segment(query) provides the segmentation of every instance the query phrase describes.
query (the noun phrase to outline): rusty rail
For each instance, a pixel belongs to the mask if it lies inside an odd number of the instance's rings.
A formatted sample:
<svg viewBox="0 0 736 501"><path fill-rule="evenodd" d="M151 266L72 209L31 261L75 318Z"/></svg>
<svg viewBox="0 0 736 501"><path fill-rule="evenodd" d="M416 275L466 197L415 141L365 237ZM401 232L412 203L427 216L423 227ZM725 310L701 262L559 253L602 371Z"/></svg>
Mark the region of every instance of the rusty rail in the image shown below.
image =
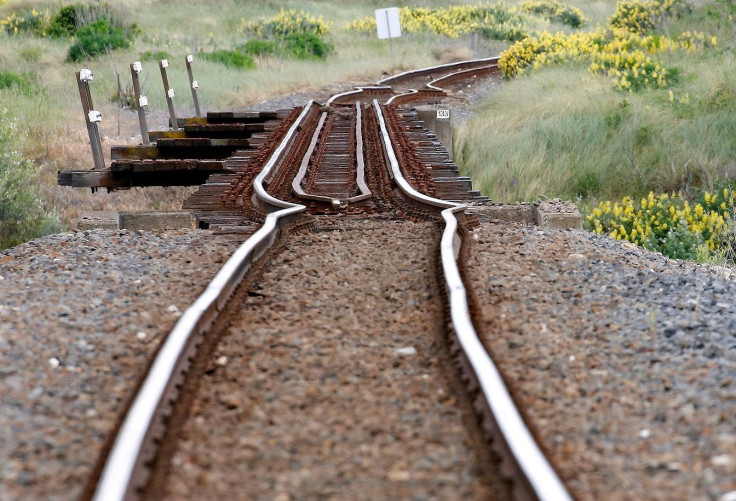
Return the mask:
<svg viewBox="0 0 736 501"><path fill-rule="evenodd" d="M459 218L463 217L466 206L429 197L416 191L403 177L389 135L380 104L375 100L374 104L393 178L404 195L417 202L441 209L441 214L446 223L441 242L441 259L450 306L452 327L470 376L482 393L484 406L484 420L493 427L494 435L493 439L494 447L504 460L514 480L515 494L518 498L545 501L571 501L572 497L544 455L524 422L505 385L498 370L478 337L471 319L465 287L461 277L457 261L462 240L458 233Z"/></svg>
<svg viewBox="0 0 736 501"><path fill-rule="evenodd" d="M313 103L309 102L254 182L255 192L262 206L271 210L262 227L239 247L217 274L199 298L186 310L164 342L126 415L107 458L93 497L97 501L113 501L137 498L137 489L144 485L148 475L145 464L154 455L156 439L162 435L165 428L165 418L178 394L177 384L188 368L188 361L196 350L197 342L211 326L248 270L276 241L282 226L303 211L307 207L275 199L268 194L263 186L263 182L286 152L300 125Z"/></svg>
<svg viewBox="0 0 736 501"><path fill-rule="evenodd" d="M308 149L302 160L299 171L292 182L292 190L299 198L326 203L336 207L343 207L349 204L353 204L370 198L372 194L365 181L365 165L363 155L363 149L362 126L361 121L362 113L360 102L355 103L356 111L355 119L356 123L355 142L356 140L356 183L359 194L354 196L341 199L305 192L302 186L303 181L309 168L311 159L321 135L324 131L325 123L328 115L327 111L322 113Z"/></svg>

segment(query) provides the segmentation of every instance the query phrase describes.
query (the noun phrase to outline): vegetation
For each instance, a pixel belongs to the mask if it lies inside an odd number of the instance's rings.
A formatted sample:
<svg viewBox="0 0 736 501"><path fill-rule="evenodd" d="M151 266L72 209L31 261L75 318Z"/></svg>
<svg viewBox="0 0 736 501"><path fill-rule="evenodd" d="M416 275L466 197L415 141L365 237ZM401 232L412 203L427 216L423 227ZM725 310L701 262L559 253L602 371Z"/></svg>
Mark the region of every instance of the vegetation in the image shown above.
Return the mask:
<svg viewBox="0 0 736 501"><path fill-rule="evenodd" d="M677 0L643 1L620 1L605 25L587 32L541 33L518 42L502 54L502 66L509 81L483 104L477 116L456 132L455 151L462 169L478 183L485 194L502 201L533 200L541 196L575 199L588 216L589 228L633 241L671 256L704 259L724 254L724 239L712 233L697 231L680 212L697 207L698 199L710 217L704 197L736 174L736 75L732 3L717 0L697 7ZM641 231L610 215L617 203L622 214L643 211L650 219L660 203L666 213L674 206L677 221L669 221L665 232L642 225ZM730 207L727 214L718 212L724 234L734 231ZM656 201L654 208L636 202L651 195Z"/></svg>
<svg viewBox="0 0 736 501"><path fill-rule="evenodd" d="M729 258L734 265L734 236L736 228L734 200L736 196L736 191L724 187L722 192L712 193L706 191L692 204L680 194L655 194L651 192L640 200L624 197L621 202L600 202L597 206L587 211L584 219L586 228L600 234L605 234L620 240L627 240L648 249L654 250L672 258L695 260L700 257L716 254L724 258Z"/></svg>
<svg viewBox="0 0 736 501"><path fill-rule="evenodd" d="M488 38L510 41L520 40L529 34L529 20L522 15L518 9L500 2L495 4L462 5L436 8L420 7L403 7L399 9L402 31L410 34L431 33L456 38L472 33L478 33ZM363 33L374 33L376 29L375 17L369 16L349 22L344 28L353 31Z"/></svg>
<svg viewBox="0 0 736 501"><path fill-rule="evenodd" d="M323 17L315 17L303 11L289 10L282 10L272 18L251 22L241 21L241 32L252 37L245 45L241 46L245 52L258 56L269 54L275 54L303 59L324 59L334 50L334 46L327 38L330 33L330 26L324 21Z"/></svg>
<svg viewBox="0 0 736 501"><path fill-rule="evenodd" d="M255 63L251 57L244 53L238 50L217 50L213 52L202 52L198 53L199 58L219 63L229 67L241 69L250 68L255 68Z"/></svg>
<svg viewBox="0 0 736 501"><path fill-rule="evenodd" d="M555 21L573 28L579 28L588 23L583 13L579 8L569 5L557 0L525 0L518 6L523 11L542 16L552 21Z"/></svg>
<svg viewBox="0 0 736 501"><path fill-rule="evenodd" d="M705 191L712 193L726 179L736 176L736 76L734 19L736 8L732 0L701 0L695 5L679 0L513 0L472 3L462 0L426 0L419 9L399 2L404 37L391 43L375 40L373 12L380 3L348 0L339 4L298 0L208 3L204 2L126 2L124 6L95 1L0 0L0 103L12 103L12 118L28 133L11 136L4 145L26 158L32 182L41 185L36 195L69 226L82 209L176 207L175 189L137 189L101 195L55 186L57 168L89 168L91 158L73 74L83 65L96 71L92 89L96 109L102 112L101 134L109 144L133 144L137 117L117 100L134 60L144 61L141 82L152 111L167 109L154 61L170 59L170 86L180 90L190 86L182 64L187 53L197 56L194 71L201 85L199 97L206 109L242 108L276 95L322 89L334 82L367 82L408 69L503 52L507 78L469 122L456 128L456 160L484 193L499 201L533 200L541 196L577 199L590 216L601 200L646 199L650 193L670 193L664 207L680 194L693 210ZM183 116L192 112L186 93L179 93L174 104ZM709 249L708 237L699 236L688 249Z"/></svg>
<svg viewBox="0 0 736 501"><path fill-rule="evenodd" d="M33 180L36 174L36 168L18 152L13 149L12 142L21 132L18 130L17 123L10 119L7 110L0 110L0 249L16 245L33 238L60 230L58 218L52 213L48 214L44 208Z"/></svg>
<svg viewBox="0 0 736 501"><path fill-rule="evenodd" d="M74 62L104 54L111 50L130 47L132 35L131 31L124 31L123 28L111 25L107 20L101 20L84 26L76 31L76 41L69 49L67 57L67 61Z"/></svg>

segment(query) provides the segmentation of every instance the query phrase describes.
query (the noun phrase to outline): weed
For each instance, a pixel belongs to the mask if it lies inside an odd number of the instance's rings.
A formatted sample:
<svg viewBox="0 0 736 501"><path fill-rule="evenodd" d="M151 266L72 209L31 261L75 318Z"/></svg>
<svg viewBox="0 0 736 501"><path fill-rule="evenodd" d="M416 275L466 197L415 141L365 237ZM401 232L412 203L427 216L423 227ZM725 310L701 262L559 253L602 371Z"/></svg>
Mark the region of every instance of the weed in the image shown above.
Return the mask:
<svg viewBox="0 0 736 501"><path fill-rule="evenodd" d="M77 31L75 43L70 47L67 56L67 60L71 62L77 62L84 59L107 53L112 50L122 48L129 48L133 33L124 31L122 28L111 25L108 21L102 20L85 26Z"/></svg>
<svg viewBox="0 0 736 501"><path fill-rule="evenodd" d="M231 68L244 69L250 69L255 68L255 63L251 57L244 53L237 50L218 50L213 52L202 52L198 53L198 57L204 60L206 60L219 63Z"/></svg>
<svg viewBox="0 0 736 501"><path fill-rule="evenodd" d="M30 239L59 230L59 221L53 212L47 213L40 200L37 185L34 181L39 169L11 147L11 142L20 132L15 121L11 120L6 110L0 110L0 249L16 245Z"/></svg>

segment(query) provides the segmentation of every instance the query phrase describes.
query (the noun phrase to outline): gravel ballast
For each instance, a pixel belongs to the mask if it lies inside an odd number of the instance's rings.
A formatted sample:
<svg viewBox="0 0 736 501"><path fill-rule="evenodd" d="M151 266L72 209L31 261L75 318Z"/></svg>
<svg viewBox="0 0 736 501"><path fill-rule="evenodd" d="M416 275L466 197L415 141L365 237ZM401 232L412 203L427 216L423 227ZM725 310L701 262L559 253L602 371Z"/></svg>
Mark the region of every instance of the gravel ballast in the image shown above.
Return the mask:
<svg viewBox="0 0 736 501"><path fill-rule="evenodd" d="M736 283L718 277L731 271L675 261L602 236L572 231L546 231L513 225L484 224L473 232L473 253L468 273L482 308L482 338L511 388L520 406L565 481L579 499L654 500L733 499L736 482L736 436L734 432L736 409Z"/></svg>
<svg viewBox="0 0 736 501"><path fill-rule="evenodd" d="M168 480L168 499L202 499L206 497L231 497L256 500L297 499L507 499L509 493L485 447L471 407L445 347L441 302L435 281L434 250L438 234L433 224L374 219L348 221L321 232L293 235L265 273L251 285L240 319L233 320L230 330L212 356L211 369L205 373Z"/></svg>
<svg viewBox="0 0 736 501"><path fill-rule="evenodd" d="M736 409L736 311L734 307L736 288L728 270L677 262L604 237L573 231L540 231L534 227L484 223L471 234L474 240L469 273L484 316L480 331L534 429L564 479L580 499L730 499L726 494L736 490L736 439L733 432ZM214 235L206 230L156 233L94 230L45 237L0 253L0 374L1 438L0 499L77 499L101 447L151 353L182 312L240 242L242 236ZM388 342L346 344L343 350L376 350L419 378L403 392L423 391L423 366L431 348L401 336ZM227 374L238 362L238 355L218 351L213 376ZM265 328L250 332L254 355L272 334ZM299 335L278 350L287 359L302 349ZM286 492L304 485L297 475L279 479ZM360 265L379 267L374 236L364 242L376 263ZM236 404L242 413L251 400L229 400L223 392L221 406ZM244 455L260 454L258 440L244 444ZM356 274L344 265L342 282L351 284ZM408 303L410 296L397 290L391 301ZM404 251L383 245L385 254L405 256ZM324 336L339 341L339 333L323 328ZM187 468L188 456L176 458L180 468ZM406 478L405 470L396 469L394 479ZM317 234L330 239L341 232ZM239 350L224 343L222 350ZM418 240L428 233L414 231ZM286 413L276 421L288 422Z"/></svg>
<svg viewBox="0 0 736 501"><path fill-rule="evenodd" d="M150 356L181 314L203 289L227 257L236 249L245 236L214 235L208 231L175 231L156 233L121 230L96 230L63 233L35 240L0 253L0 467L0 500L39 499L78 499L99 453Z"/></svg>

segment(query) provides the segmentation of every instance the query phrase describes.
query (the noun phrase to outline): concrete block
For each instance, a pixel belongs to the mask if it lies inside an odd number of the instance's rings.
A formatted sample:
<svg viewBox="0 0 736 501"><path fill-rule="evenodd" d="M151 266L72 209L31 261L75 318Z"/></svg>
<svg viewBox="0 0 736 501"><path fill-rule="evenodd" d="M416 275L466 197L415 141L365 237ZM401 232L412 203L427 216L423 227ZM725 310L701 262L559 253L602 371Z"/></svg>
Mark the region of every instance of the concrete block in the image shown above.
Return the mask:
<svg viewBox="0 0 736 501"><path fill-rule="evenodd" d="M539 203L536 209L536 224L542 228L557 229L582 229L582 217L574 203L557 199L552 200Z"/></svg>
<svg viewBox="0 0 736 501"><path fill-rule="evenodd" d="M81 213L79 220L77 221L76 228L80 230L107 229L112 230L120 229L119 213L115 211L86 211Z"/></svg>
<svg viewBox="0 0 736 501"><path fill-rule="evenodd" d="M505 204L483 205L475 205L471 207L472 212L489 219L507 222L531 225L536 223L537 218L535 205L526 203L524 204Z"/></svg>
<svg viewBox="0 0 736 501"><path fill-rule="evenodd" d="M156 230L179 229L196 229L196 219L193 213L189 211L126 211L120 213L120 228L135 230L144 230L151 231Z"/></svg>

